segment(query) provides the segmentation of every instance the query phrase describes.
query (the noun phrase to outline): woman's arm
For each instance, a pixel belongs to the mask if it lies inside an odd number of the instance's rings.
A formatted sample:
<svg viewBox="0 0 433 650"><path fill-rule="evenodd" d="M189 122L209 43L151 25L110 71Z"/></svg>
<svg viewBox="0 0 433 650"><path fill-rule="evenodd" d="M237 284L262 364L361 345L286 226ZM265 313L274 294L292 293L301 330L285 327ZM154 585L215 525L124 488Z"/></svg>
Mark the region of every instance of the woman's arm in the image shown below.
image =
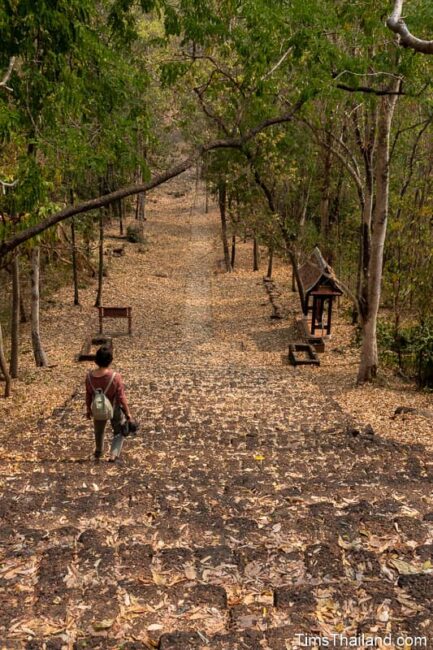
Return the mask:
<svg viewBox="0 0 433 650"><path fill-rule="evenodd" d="M125 390L122 378L120 374L116 372L116 401L121 407L125 414L127 419L131 419L131 416L125 392Z"/></svg>

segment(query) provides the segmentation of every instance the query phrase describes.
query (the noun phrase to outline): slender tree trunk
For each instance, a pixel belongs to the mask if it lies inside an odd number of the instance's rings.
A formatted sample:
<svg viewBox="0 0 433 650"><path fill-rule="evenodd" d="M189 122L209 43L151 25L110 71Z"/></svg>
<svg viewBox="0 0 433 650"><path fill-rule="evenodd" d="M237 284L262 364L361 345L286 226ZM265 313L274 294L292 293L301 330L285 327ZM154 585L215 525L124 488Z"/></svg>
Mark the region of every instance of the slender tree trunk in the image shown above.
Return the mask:
<svg viewBox="0 0 433 650"><path fill-rule="evenodd" d="M11 325L11 346L10 369L10 374L13 379L18 377L19 356L20 334L20 281L19 260L18 253L14 257L12 264L12 302Z"/></svg>
<svg viewBox="0 0 433 650"><path fill-rule="evenodd" d="M40 334L40 251L39 247L35 247L32 251L31 266L31 291L32 295L31 318L31 334L33 350L36 365L39 367L43 367L47 366L47 359L42 344Z"/></svg>
<svg viewBox="0 0 433 650"><path fill-rule="evenodd" d="M29 319L28 318L24 302L23 293L21 289L20 294L20 323L23 324L27 323Z"/></svg>
<svg viewBox="0 0 433 650"><path fill-rule="evenodd" d="M377 320L380 303L384 247L386 235L389 204L389 173L390 169L389 156L390 134L393 116L397 100L397 95L381 97L378 119L375 178L376 194L372 222L371 251L368 267L367 302L363 304L362 323L362 341L361 356L357 381L359 385L376 377L378 365L377 342ZM400 80L395 80L390 86L395 93L401 85Z"/></svg>
<svg viewBox="0 0 433 650"><path fill-rule="evenodd" d="M231 255L231 264L232 270L233 270L235 266L236 252L236 235L234 235L232 236Z"/></svg>
<svg viewBox="0 0 433 650"><path fill-rule="evenodd" d="M269 249L268 264L267 277L271 279L272 278L273 266L273 249L271 246Z"/></svg>
<svg viewBox="0 0 433 650"><path fill-rule="evenodd" d="M119 232L120 236L123 236L124 232L124 203L121 198L118 202L118 206L119 226Z"/></svg>
<svg viewBox="0 0 433 650"><path fill-rule="evenodd" d="M99 250L98 273L98 286L96 299L95 303L95 307L100 307L102 304L103 278L104 256L104 218L103 209L101 209L99 216Z"/></svg>
<svg viewBox="0 0 433 650"><path fill-rule="evenodd" d="M302 309L304 316L307 315L306 306L306 298L304 292L303 287L299 273L299 263L297 257L296 252L292 250L286 241L286 247L287 255L291 263L292 267L292 283L295 282L295 283L292 287L294 292L297 289L299 293L301 304Z"/></svg>
<svg viewBox="0 0 433 650"><path fill-rule="evenodd" d="M253 271L255 272L259 271L260 263L260 254L258 242L256 237L254 235L253 244Z"/></svg>
<svg viewBox="0 0 433 650"><path fill-rule="evenodd" d="M6 398L10 397L11 391L11 379L6 361L4 351L3 340L2 327L0 323L0 369L4 377L5 381L5 388L4 397Z"/></svg>
<svg viewBox="0 0 433 650"><path fill-rule="evenodd" d="M364 113L364 125L360 126L358 112L353 112L352 116L356 141L363 160L364 172L364 186L362 191L358 191L361 209L361 222L359 242L359 253L357 279L356 293L361 310L368 302L368 292L369 264L371 252L371 235L374 199L374 154L376 145L377 125L378 119L377 106L374 102L370 111ZM355 325L362 314L358 314L358 309L354 305L352 316L352 321Z"/></svg>
<svg viewBox="0 0 433 650"><path fill-rule="evenodd" d="M328 248L328 238L330 226L330 204L331 182L331 168L332 154L331 150L332 138L332 134L330 130L327 134L327 147L325 151L322 185L321 190L320 207L319 207L321 227L321 237L326 249Z"/></svg>
<svg viewBox="0 0 433 650"><path fill-rule="evenodd" d="M137 195L136 203L135 216L139 223L139 228L142 235L144 232L144 223L146 220L146 193L144 192ZM141 167L138 167L136 175L138 184L143 182L143 176Z"/></svg>
<svg viewBox="0 0 433 650"><path fill-rule="evenodd" d="M227 272L231 272L232 271L229 247L227 232L227 215L226 210L227 206L226 195L226 183L222 182L219 187L218 192L219 205L221 220L221 234L223 246L225 267Z"/></svg>
<svg viewBox="0 0 433 650"><path fill-rule="evenodd" d="M205 214L208 214L209 212L209 190L208 183L206 183L205 186Z"/></svg>
<svg viewBox="0 0 433 650"><path fill-rule="evenodd" d="M80 304L79 299L78 273L77 262L76 237L75 219L74 216L71 220L71 241L72 263L73 278L74 292L74 305L77 306Z"/></svg>
<svg viewBox="0 0 433 650"><path fill-rule="evenodd" d="M372 169L367 171L365 190L362 207L361 220L359 252L356 292L360 306L367 306L368 302L369 271L369 267L371 252L371 233L373 210L373 186ZM357 324L359 316L355 306L352 315L352 323Z"/></svg>
<svg viewBox="0 0 433 650"><path fill-rule="evenodd" d="M139 222L141 229L143 229L143 225L146 220L146 193L142 193L138 195L137 200L136 214L136 218Z"/></svg>

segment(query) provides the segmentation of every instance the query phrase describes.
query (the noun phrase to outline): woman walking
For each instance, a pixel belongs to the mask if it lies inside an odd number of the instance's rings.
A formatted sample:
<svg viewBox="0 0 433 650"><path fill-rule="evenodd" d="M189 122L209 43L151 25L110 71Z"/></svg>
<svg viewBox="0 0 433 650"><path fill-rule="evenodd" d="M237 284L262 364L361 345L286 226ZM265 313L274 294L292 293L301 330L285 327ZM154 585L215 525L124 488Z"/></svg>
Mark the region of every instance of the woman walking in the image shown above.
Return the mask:
<svg viewBox="0 0 433 650"><path fill-rule="evenodd" d="M129 422L131 418L130 412L125 393L123 381L120 374L110 369L113 358L110 348L102 347L97 350L95 360L97 368L86 375L86 395L87 419L94 419L95 446L94 459L99 460L103 454L105 426L110 418L113 431L113 438L111 446L109 461L114 462L119 456L123 445L125 420Z"/></svg>

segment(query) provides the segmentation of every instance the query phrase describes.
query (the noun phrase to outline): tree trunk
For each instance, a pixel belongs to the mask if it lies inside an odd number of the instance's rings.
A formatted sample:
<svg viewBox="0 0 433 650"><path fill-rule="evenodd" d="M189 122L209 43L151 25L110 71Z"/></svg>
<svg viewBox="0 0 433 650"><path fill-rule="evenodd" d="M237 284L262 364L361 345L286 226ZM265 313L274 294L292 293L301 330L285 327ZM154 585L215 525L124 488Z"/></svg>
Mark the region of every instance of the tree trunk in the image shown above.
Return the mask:
<svg viewBox="0 0 433 650"><path fill-rule="evenodd" d="M145 233L144 232L144 223L146 220L146 194L147 193L143 192L137 195L136 204L135 217L139 222L139 226L141 234ZM143 176L142 172L141 167L138 166L136 176L138 184L143 182Z"/></svg>
<svg viewBox="0 0 433 650"><path fill-rule="evenodd" d="M376 194L372 220L371 249L368 267L368 275L366 296L367 300L362 307L362 341L361 356L357 381L358 385L376 378L378 365L377 342L377 320L380 303L384 247L386 235L389 204L389 164L390 135L392 120L397 100L397 95L381 97L378 119L375 176L375 184ZM392 91L397 92L400 87L401 81L397 78L391 85Z"/></svg>
<svg viewBox="0 0 433 650"><path fill-rule="evenodd" d="M270 246L269 251L268 264L267 277L271 279L272 278L273 266L273 248L271 247Z"/></svg>
<svg viewBox="0 0 433 650"><path fill-rule="evenodd" d="M257 239L254 235L253 244L253 271L255 272L259 271L260 259L260 255L259 246L257 240Z"/></svg>
<svg viewBox="0 0 433 650"><path fill-rule="evenodd" d="M294 292L297 288L300 298L303 315L305 316L307 315L306 304L306 299L303 287L299 273L299 265L296 253L290 248L286 241L286 249L288 257L292 265L292 288Z"/></svg>
<svg viewBox="0 0 433 650"><path fill-rule="evenodd" d="M103 210L101 208L99 216L99 250L98 273L98 287L96 299L95 303L95 307L100 307L102 304L103 278L104 256L104 219Z"/></svg>
<svg viewBox="0 0 433 650"><path fill-rule="evenodd" d="M47 361L40 337L40 326L39 322L40 316L40 251L39 247L35 247L32 251L31 264L31 291L32 295L31 316L31 334L33 350L35 361L37 367L43 367L47 366Z"/></svg>
<svg viewBox="0 0 433 650"><path fill-rule="evenodd" d="M360 126L358 113L353 112L353 120L355 137L363 160L364 172L364 186L362 191L358 191L361 209L361 222L359 242L359 252L356 293L361 310L365 312L364 306L368 304L368 288L369 266L371 251L371 232L373 215L374 195L374 154L376 145L377 125L378 119L377 106L374 102L370 111L365 114L363 127ZM357 306L354 306L352 317L353 324L357 324L359 317L363 315L358 313Z"/></svg>
<svg viewBox="0 0 433 650"><path fill-rule="evenodd" d="M11 391L11 379L7 365L5 356L4 351L3 342L2 327L0 323L0 369L3 374L5 381L5 388L4 397L6 398L10 397Z"/></svg>
<svg viewBox="0 0 433 650"><path fill-rule="evenodd" d="M27 323L29 319L27 315L23 297L23 293L21 289L20 294L20 323L23 324Z"/></svg>
<svg viewBox="0 0 433 650"><path fill-rule="evenodd" d="M119 232L120 236L123 236L124 232L124 203L121 198L118 202L118 206L119 226Z"/></svg>
<svg viewBox="0 0 433 650"><path fill-rule="evenodd" d="M328 245L328 238L330 227L330 204L331 182L331 166L332 154L331 150L332 140L332 132L328 131L326 140L327 146L325 153L323 172L323 176L319 211L320 215L320 222L321 238L325 245L325 251L327 251Z"/></svg>
<svg viewBox="0 0 433 650"><path fill-rule="evenodd" d="M72 263L73 276L74 294L74 305L79 306L79 295L78 276L77 261L76 238L75 220L74 216L71 220L71 241Z"/></svg>
<svg viewBox="0 0 433 650"><path fill-rule="evenodd" d="M229 247L227 232L226 197L226 183L222 182L218 189L218 193L219 205L221 220L221 234L223 246L225 267L227 272L231 272L232 270Z"/></svg>
<svg viewBox="0 0 433 650"><path fill-rule="evenodd" d="M18 377L19 356L20 331L20 283L19 260L18 253L14 257L12 264L12 302L11 325L11 346L10 369L10 374L13 379Z"/></svg>
<svg viewBox="0 0 433 650"><path fill-rule="evenodd" d="M231 264L232 270L233 270L235 266L236 250L236 235L234 235L232 236L231 255Z"/></svg>
<svg viewBox="0 0 433 650"><path fill-rule="evenodd" d="M209 212L209 188L207 183L206 182L205 189L205 214L208 214Z"/></svg>

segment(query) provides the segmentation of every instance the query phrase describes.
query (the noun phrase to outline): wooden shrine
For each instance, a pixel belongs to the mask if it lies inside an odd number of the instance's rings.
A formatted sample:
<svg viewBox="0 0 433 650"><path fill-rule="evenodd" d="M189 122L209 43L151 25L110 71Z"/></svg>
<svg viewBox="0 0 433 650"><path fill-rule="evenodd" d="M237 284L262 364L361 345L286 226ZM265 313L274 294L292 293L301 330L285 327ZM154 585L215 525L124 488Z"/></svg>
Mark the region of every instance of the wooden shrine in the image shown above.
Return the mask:
<svg viewBox="0 0 433 650"><path fill-rule="evenodd" d="M339 286L338 281L331 267L327 264L318 247L316 247L311 256L299 269L298 273L299 277L298 281L302 307L305 320L311 313L311 336L321 336L325 335L330 336L332 325L332 310L334 300L343 293Z"/></svg>

